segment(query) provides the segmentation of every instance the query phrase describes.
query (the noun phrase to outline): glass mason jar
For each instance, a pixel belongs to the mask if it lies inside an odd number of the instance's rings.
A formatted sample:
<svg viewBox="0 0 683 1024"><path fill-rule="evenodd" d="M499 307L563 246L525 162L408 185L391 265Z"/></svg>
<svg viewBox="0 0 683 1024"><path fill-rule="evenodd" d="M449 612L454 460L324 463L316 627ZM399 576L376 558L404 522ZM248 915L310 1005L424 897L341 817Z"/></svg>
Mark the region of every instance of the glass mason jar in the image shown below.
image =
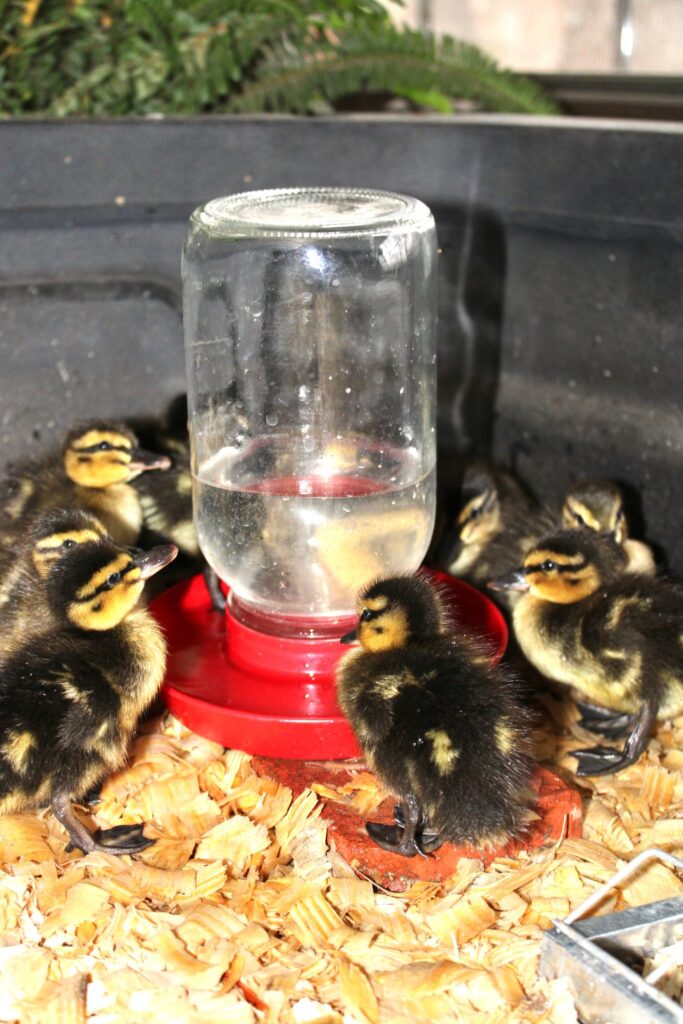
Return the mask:
<svg viewBox="0 0 683 1024"><path fill-rule="evenodd" d="M296 188L248 192L211 200L192 214L183 258L184 312L195 521L205 559L230 587L231 614L258 630L285 636L337 635L353 613L358 589L374 577L416 570L426 551L433 531L435 500L435 324L436 238L433 217L424 203L404 195L358 189Z"/></svg>

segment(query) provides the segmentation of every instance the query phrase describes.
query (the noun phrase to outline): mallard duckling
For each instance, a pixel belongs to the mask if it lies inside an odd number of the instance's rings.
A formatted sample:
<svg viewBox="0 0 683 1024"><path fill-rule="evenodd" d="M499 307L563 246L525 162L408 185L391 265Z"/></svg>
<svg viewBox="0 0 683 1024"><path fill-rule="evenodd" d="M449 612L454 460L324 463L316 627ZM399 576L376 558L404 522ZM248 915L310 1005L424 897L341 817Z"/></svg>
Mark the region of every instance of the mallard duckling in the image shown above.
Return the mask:
<svg viewBox="0 0 683 1024"><path fill-rule="evenodd" d="M371 822L365 826L372 838L384 848L408 857L436 849L446 840L478 846L502 842L521 828L528 806L531 763L528 713L523 709L511 681L474 639L460 632L446 633L445 617L435 590L424 578L400 576L381 580L363 589L358 597L359 628L341 639L343 644L358 639L362 648L351 651L340 661L337 672L338 703L349 721L370 766L402 803L394 827Z"/></svg>
<svg viewBox="0 0 683 1024"><path fill-rule="evenodd" d="M52 509L38 516L15 546L0 552L0 655L5 656L32 635L43 633L56 626L55 616L43 582L56 562L79 544L99 542L108 538L104 527L94 516L77 509Z"/></svg>
<svg viewBox="0 0 683 1024"><path fill-rule="evenodd" d="M618 771L635 762L644 749L655 720L683 712L683 589L672 582L624 572L627 556L613 538L587 530L562 530L542 540L528 553L521 567L489 584L494 588L521 592L513 611L514 634L526 658L548 678L575 688L585 699L580 724L588 730L611 736L629 732L623 751L600 746L572 752L578 761L577 775L599 775Z"/></svg>
<svg viewBox="0 0 683 1024"><path fill-rule="evenodd" d="M141 472L168 469L170 462L169 456L153 454L139 447L134 433L124 425L107 421L96 420L74 427L66 436L60 455L50 455L10 467L9 476L0 486L0 513L4 520L2 526L3 544L12 543L18 530L24 530L35 516L52 507L85 509L97 517L115 542L126 545L134 544L139 536L143 517L138 495L131 483Z"/></svg>
<svg viewBox="0 0 683 1024"><path fill-rule="evenodd" d="M138 852L153 842L142 835L142 826L123 826L91 834L75 814L71 803L124 763L137 720L159 691L165 669L166 645L160 628L147 610L135 608L148 578L172 561L178 551L170 544L133 555L106 541L80 544L54 563L42 584L60 625L18 649L0 668L0 814L13 813L49 802L56 816L69 834L72 844L87 853L96 850L117 854Z"/></svg>
<svg viewBox="0 0 683 1024"><path fill-rule="evenodd" d="M490 579L506 569L510 564L511 553L520 560L531 545L541 536L557 526L555 518L531 497L510 473L477 462L466 469L462 486L462 503L453 527L443 543L438 561L450 573L481 587Z"/></svg>
<svg viewBox="0 0 683 1024"><path fill-rule="evenodd" d="M597 479L584 479L575 482L566 493L562 509L562 523L567 528L586 528L611 535L617 543L623 547L627 557L625 571L654 575L656 570L654 555L649 546L628 536L628 525L624 509L622 491L616 484L610 481Z"/></svg>

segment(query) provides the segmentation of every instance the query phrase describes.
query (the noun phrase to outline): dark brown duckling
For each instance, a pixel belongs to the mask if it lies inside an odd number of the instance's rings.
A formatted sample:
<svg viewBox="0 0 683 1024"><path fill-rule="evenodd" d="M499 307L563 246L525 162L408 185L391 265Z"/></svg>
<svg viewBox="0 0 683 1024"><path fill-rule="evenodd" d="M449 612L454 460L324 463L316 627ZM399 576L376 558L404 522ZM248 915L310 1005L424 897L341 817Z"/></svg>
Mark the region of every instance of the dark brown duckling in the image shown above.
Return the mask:
<svg viewBox="0 0 683 1024"><path fill-rule="evenodd" d="M683 710L683 588L670 581L626 572L627 554L612 537L589 530L575 529L554 533L530 549L521 567L488 584L496 589L514 590L520 594L512 612L515 636L526 658L547 677L572 687L582 695L580 726L611 737L628 733L623 751L601 746L575 752L579 775L598 775L616 772L634 763L643 752L656 719L679 715Z"/></svg>
<svg viewBox="0 0 683 1024"><path fill-rule="evenodd" d="M646 543L630 538L621 487L611 481L599 479L582 479L573 483L566 493L562 510L562 523L567 528L585 528L610 535L625 551L627 559L624 571L654 575L656 571L655 557L652 550Z"/></svg>
<svg viewBox="0 0 683 1024"><path fill-rule="evenodd" d="M140 534L143 518L139 497L130 482L145 471L169 469L171 459L166 455L158 455L140 448L134 433L125 425L109 421L94 420L78 425L68 432L59 453L12 465L8 470L8 476L0 485L0 544L10 547L36 516L51 508L79 508L96 516L116 543L127 545L135 544Z"/></svg>
<svg viewBox="0 0 683 1024"><path fill-rule="evenodd" d="M49 804L69 835L72 844L87 853L97 850L115 854L137 853L153 842L142 835L142 826L121 826L92 834L75 815L71 802L84 796L103 778L123 765L136 724L159 690L165 670L166 645L160 628L147 610L136 607L147 579L174 559L177 552L171 544L133 555L106 540L80 544L57 560L38 586L44 586L58 626L20 646L0 667L0 815Z"/></svg>
<svg viewBox="0 0 683 1024"><path fill-rule="evenodd" d="M352 727L369 765L401 802L394 827L369 822L366 827L373 840L386 849L407 856L434 850L447 840L476 847L502 843L522 828L530 799L529 785L532 762L529 738L529 716L518 696L515 685L478 642L461 632L446 632L445 618L436 591L424 578L400 576L381 580L365 588L358 597L359 626L341 642L360 641L361 649L351 651L340 661L337 672L337 700Z"/></svg>
<svg viewBox="0 0 683 1024"><path fill-rule="evenodd" d="M556 527L556 517L537 503L511 473L475 462L467 468L463 477L461 505L453 526L442 545L438 562L452 575L465 579L476 586L483 587L487 581L509 567L511 557L521 560L528 549L539 537Z"/></svg>

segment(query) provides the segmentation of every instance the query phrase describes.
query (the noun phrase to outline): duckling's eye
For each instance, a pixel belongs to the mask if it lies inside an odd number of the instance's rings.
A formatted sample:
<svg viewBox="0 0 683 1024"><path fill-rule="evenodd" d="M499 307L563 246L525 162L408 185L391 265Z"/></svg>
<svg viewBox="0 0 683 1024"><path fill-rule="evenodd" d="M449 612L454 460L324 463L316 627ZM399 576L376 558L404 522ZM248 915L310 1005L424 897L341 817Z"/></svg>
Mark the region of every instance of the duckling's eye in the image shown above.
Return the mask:
<svg viewBox="0 0 683 1024"><path fill-rule="evenodd" d="M585 520L579 513L573 512L572 514L575 520L579 526L586 526Z"/></svg>
<svg viewBox="0 0 683 1024"><path fill-rule="evenodd" d="M109 451L112 447L110 443L105 441L101 441L97 446L97 450L104 451Z"/></svg>
<svg viewBox="0 0 683 1024"><path fill-rule="evenodd" d="M550 572L556 569L557 567L555 562L548 559L543 562L540 567L542 571L546 572Z"/></svg>
<svg viewBox="0 0 683 1024"><path fill-rule="evenodd" d="M67 539L62 542L62 548L67 550L72 549L77 546L75 541L72 539Z"/></svg>
<svg viewBox="0 0 683 1024"><path fill-rule="evenodd" d="M116 572L109 575L106 581L106 588L110 589L119 583L123 575L119 572Z"/></svg>
<svg viewBox="0 0 683 1024"><path fill-rule="evenodd" d="M364 608L360 615L360 621L365 622L372 618L373 612L368 608Z"/></svg>

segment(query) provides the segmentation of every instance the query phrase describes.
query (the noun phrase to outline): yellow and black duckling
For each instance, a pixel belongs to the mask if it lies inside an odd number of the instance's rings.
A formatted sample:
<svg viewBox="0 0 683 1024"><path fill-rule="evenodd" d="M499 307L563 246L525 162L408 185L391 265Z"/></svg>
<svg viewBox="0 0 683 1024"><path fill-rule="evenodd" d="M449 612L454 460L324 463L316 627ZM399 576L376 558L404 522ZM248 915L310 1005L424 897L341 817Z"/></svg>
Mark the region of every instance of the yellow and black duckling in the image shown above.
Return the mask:
<svg viewBox="0 0 683 1024"><path fill-rule="evenodd" d="M587 528L599 533L609 534L623 547L627 557L625 571L654 575L656 570L655 559L651 548L644 543L629 537L622 492L618 485L608 480L594 479L582 479L574 483L566 493L562 509L562 523L567 528Z"/></svg>
<svg viewBox="0 0 683 1024"><path fill-rule="evenodd" d="M61 453L10 466L8 478L0 485L0 516L3 520L0 541L4 546L13 542L17 532L26 528L34 517L49 508L81 508L95 515L115 542L127 545L136 543L142 526L143 516L138 494L131 485L132 480L144 471L169 469L169 456L153 454L139 447L135 434L126 425L102 420L94 420L75 427L67 433Z"/></svg>
<svg viewBox="0 0 683 1024"><path fill-rule="evenodd" d="M108 539L103 526L94 516L77 509L51 509L36 518L14 546L0 552L0 656L5 656L28 639L31 635L43 633L56 626L55 614L43 584L55 563L80 544L95 544Z"/></svg>
<svg viewBox="0 0 683 1024"><path fill-rule="evenodd" d="M521 592L512 612L515 637L527 659L548 678L575 688L586 700L578 705L582 713L580 726L612 738L629 732L623 751L600 746L572 752L578 761L578 775L597 775L616 772L635 762L644 750L656 719L677 715L683 710L683 589L672 582L624 572L627 557L621 546L611 537L588 530L571 529L555 533L538 543L527 555L521 567L489 584L494 588Z"/></svg>
<svg viewBox="0 0 683 1024"><path fill-rule="evenodd" d="M42 583L60 626L30 640L0 666L0 814L12 813L50 803L55 815L69 834L71 843L86 853L97 850L115 854L135 853L153 842L143 836L141 826L121 826L92 834L79 820L71 805L102 779L123 765L137 720L157 694L165 670L166 646L159 626L145 609L135 609L147 579L174 559L177 551L171 544L134 555L106 541L79 544L54 563Z"/></svg>
<svg viewBox="0 0 683 1024"><path fill-rule="evenodd" d="M521 560L528 549L538 538L556 527L556 518L535 501L511 473L476 462L467 468L463 477L461 506L452 529L448 531L438 561L451 574L465 579L476 586L483 587L488 580L504 571L516 559Z"/></svg>
<svg viewBox="0 0 683 1024"><path fill-rule="evenodd" d="M362 648L348 652L337 669L337 695L341 709L349 721L370 766L401 802L394 826L367 823L369 835L383 848L409 857L436 849L446 840L478 847L503 842L522 827L529 804L531 764L528 712L522 706L513 683L474 639L462 633L449 632L436 590L424 578L400 576L381 580L365 588L358 597L359 627L341 640L343 644L358 639Z"/></svg>

